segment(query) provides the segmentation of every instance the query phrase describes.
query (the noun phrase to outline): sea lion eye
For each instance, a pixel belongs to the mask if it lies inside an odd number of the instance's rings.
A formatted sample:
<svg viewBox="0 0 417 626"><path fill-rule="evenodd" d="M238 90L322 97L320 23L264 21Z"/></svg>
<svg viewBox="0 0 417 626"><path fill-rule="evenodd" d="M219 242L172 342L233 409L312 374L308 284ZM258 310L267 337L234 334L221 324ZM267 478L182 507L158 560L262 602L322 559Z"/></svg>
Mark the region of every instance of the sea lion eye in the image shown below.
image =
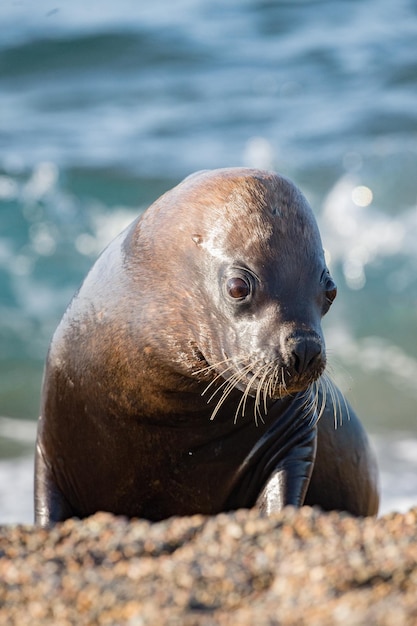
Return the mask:
<svg viewBox="0 0 417 626"><path fill-rule="evenodd" d="M326 288L326 299L329 303L330 304L333 302L336 297L337 293L337 287L335 283L330 279L328 288Z"/></svg>
<svg viewBox="0 0 417 626"><path fill-rule="evenodd" d="M331 304L334 300L337 294L337 287L335 283L330 274L328 269L323 271L320 281L320 283L324 285L325 292L326 296L326 300L328 304Z"/></svg>
<svg viewBox="0 0 417 626"><path fill-rule="evenodd" d="M249 282L245 279L241 277L232 277L227 280L226 287L227 292L230 297L234 299L243 299L247 297L250 293L250 286Z"/></svg>

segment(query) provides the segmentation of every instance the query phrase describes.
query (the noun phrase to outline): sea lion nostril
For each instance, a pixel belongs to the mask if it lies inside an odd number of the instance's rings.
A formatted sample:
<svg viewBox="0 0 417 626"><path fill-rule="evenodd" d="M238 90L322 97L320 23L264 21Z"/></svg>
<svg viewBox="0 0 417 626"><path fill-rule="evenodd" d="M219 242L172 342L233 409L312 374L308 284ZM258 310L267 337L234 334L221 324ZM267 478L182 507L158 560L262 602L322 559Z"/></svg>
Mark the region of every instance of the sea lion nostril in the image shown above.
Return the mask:
<svg viewBox="0 0 417 626"><path fill-rule="evenodd" d="M291 349L294 369L300 375L307 371L308 368L313 365L313 364L321 354L322 350L321 345L314 339L303 338L298 340L292 345Z"/></svg>

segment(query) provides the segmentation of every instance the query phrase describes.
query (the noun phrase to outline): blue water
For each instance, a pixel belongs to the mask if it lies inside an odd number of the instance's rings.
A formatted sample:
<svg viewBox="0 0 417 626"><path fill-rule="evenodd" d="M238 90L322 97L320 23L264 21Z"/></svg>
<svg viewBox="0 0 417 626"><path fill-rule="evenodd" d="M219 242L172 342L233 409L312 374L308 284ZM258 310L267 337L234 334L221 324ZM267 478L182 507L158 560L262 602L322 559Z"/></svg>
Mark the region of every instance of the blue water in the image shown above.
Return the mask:
<svg viewBox="0 0 417 626"><path fill-rule="evenodd" d="M371 433L382 470L383 510L404 509L417 500L417 4L410 0L295 0L291 1L253 0L175 0L101 2L0 0L0 417L0 480L0 521L30 521L33 440L44 358L51 335L70 298L102 247L157 196L197 169L244 165L273 168L292 178L304 191L318 216L328 259L339 286L339 295L325 324L331 373L346 392Z"/></svg>

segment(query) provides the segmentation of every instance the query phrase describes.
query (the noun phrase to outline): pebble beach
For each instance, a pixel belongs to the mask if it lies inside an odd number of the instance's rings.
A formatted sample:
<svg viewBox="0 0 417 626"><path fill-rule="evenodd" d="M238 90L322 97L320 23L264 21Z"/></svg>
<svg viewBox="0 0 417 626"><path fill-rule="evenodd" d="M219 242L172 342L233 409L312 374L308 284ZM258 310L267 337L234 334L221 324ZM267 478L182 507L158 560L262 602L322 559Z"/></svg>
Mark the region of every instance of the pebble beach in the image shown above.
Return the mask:
<svg viewBox="0 0 417 626"><path fill-rule="evenodd" d="M403 514L392 513L378 519L356 519L340 513L326 514L305 506L300 510L289 508L270 518L263 518L255 511L242 510L209 518L201 516L174 518L155 524L142 520L127 520L101 512L83 521L69 520L49 530L26 525L0 526L0 625L113 625L238 626L307 625L311 626L352 625L410 626L417 623L417 507Z"/></svg>

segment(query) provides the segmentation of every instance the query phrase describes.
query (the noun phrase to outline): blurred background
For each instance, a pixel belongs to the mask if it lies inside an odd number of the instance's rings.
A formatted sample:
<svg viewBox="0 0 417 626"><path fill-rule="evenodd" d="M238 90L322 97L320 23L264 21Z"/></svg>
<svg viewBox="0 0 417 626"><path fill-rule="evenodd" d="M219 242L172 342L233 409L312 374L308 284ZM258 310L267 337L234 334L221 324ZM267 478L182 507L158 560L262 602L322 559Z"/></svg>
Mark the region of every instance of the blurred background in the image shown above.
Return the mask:
<svg viewBox="0 0 417 626"><path fill-rule="evenodd" d="M99 252L129 222L163 192L195 170L228 166L256 166L277 169L302 188L317 215L331 268L339 287L339 295L325 323L331 375L343 388L371 434L381 467L382 511L405 510L417 502L417 7L413 0L230 0L186 0L120 1L1 0L0 13L0 523L32 522L33 446L43 366L50 338L70 299Z"/></svg>

